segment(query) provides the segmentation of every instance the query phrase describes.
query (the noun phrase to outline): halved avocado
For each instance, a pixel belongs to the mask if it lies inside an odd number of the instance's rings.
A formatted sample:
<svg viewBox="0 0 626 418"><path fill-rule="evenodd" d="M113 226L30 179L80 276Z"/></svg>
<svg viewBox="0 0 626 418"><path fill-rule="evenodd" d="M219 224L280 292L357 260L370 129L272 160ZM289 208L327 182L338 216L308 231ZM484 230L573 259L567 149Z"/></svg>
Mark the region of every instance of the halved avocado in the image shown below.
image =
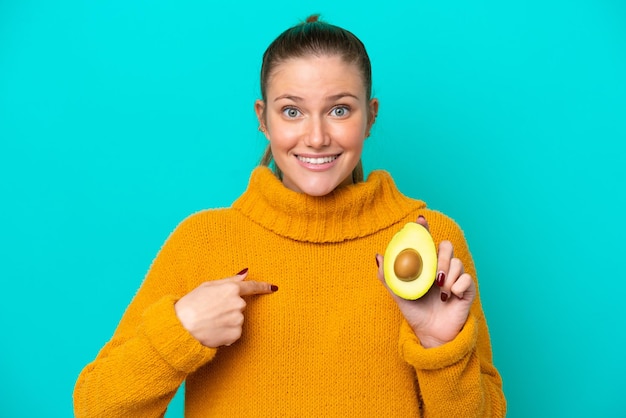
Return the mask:
<svg viewBox="0 0 626 418"><path fill-rule="evenodd" d="M394 235L387 247L384 257L384 270L385 280L388 286L396 295L409 300L415 300L423 296L430 288L435 280L437 265L437 254L435 244L428 230L418 223L410 222Z"/></svg>

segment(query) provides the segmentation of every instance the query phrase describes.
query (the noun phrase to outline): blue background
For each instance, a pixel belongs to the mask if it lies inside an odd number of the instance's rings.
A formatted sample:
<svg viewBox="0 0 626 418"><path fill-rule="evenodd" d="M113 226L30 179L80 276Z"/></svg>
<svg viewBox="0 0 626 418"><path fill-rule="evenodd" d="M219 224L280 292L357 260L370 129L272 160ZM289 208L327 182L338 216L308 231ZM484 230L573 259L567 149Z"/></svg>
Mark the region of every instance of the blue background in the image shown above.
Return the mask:
<svg viewBox="0 0 626 418"><path fill-rule="evenodd" d="M375 95L381 100L380 116L363 153L366 171L383 167L391 172L402 191L453 217L463 226L478 267L482 298L491 331L495 362L503 376L510 417L625 417L623 335L626 328L624 262L624 143L626 139L626 3L616 0L416 1L352 2L318 1L312 6L295 2L231 2L110 0L105 2L72 1L0 0L0 272L1 278L0 417L71 417L75 378L109 338L163 241L182 218L203 208L228 206L244 189L265 145L253 112L253 102L259 95L258 74L262 52L279 32L318 11L328 21L350 29L365 42L373 62ZM166 416L182 417L182 399L178 395Z"/></svg>

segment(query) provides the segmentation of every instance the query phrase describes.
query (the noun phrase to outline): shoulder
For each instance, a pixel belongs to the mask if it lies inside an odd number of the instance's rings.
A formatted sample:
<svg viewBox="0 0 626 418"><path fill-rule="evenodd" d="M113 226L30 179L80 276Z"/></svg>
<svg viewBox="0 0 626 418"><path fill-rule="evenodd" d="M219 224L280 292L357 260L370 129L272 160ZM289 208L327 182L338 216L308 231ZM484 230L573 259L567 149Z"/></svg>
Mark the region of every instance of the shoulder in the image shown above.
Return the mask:
<svg viewBox="0 0 626 418"><path fill-rule="evenodd" d="M220 222L229 218L234 212L232 208L213 208L211 209L204 209L193 213L189 215L185 218L179 223L178 227L192 227L200 225L211 224L216 222Z"/></svg>
<svg viewBox="0 0 626 418"><path fill-rule="evenodd" d="M428 223L430 233L437 246L443 241L451 241L454 251L454 257L461 259L464 265L466 271L475 277L475 269L470 249L463 230L457 222L446 214L432 209L426 208L420 211L417 216L421 215L425 217Z"/></svg>
<svg viewBox="0 0 626 418"><path fill-rule="evenodd" d="M436 242L447 240L451 241L454 245L465 246L465 237L462 229L455 219L440 210L430 207L427 201L423 200L416 196L406 195L398 189L390 173L383 170L375 170L370 175L371 180L384 182L388 187L397 191L397 194L402 196L408 204L409 210L403 222L407 222L416 221L419 216L423 216L428 223L430 231Z"/></svg>
<svg viewBox="0 0 626 418"><path fill-rule="evenodd" d="M436 240L436 241L449 240L453 242L463 241L465 240L463 231L459 224L452 218L444 213L427 207L422 210L420 210L418 216L421 215L425 217L428 223L431 233Z"/></svg>
<svg viewBox="0 0 626 418"><path fill-rule="evenodd" d="M207 209L196 212L189 215L180 222L171 233L168 241L188 241L207 240L225 233L229 229L228 225L233 222L233 218L237 216L237 212L230 208L217 208L215 209Z"/></svg>

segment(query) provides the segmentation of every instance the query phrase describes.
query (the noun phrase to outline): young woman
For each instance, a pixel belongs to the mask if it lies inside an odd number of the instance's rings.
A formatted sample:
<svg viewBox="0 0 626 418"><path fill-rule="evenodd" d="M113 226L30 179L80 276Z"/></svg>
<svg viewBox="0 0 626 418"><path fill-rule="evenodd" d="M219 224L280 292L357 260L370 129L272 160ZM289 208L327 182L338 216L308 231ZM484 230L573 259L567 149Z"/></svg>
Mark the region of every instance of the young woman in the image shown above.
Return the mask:
<svg viewBox="0 0 626 418"><path fill-rule="evenodd" d="M261 129L269 143L262 165L254 170L247 190L227 209L209 210L194 214L181 223L167 240L110 341L78 377L74 397L76 417L126 417L161 416L181 383L186 380L185 416L192 417L304 416L457 417L505 416L505 404L500 377L493 364L487 326L478 297L474 264L460 228L449 218L400 193L387 172L373 171L364 182L360 159L364 141L376 119L379 103L371 94L371 66L364 46L351 32L319 21L315 16L281 34L265 51L261 72L261 99L254 105ZM415 301L401 299L385 288L382 254L393 235L408 222L414 221L428 227L438 247L438 272L435 284L425 296Z"/></svg>

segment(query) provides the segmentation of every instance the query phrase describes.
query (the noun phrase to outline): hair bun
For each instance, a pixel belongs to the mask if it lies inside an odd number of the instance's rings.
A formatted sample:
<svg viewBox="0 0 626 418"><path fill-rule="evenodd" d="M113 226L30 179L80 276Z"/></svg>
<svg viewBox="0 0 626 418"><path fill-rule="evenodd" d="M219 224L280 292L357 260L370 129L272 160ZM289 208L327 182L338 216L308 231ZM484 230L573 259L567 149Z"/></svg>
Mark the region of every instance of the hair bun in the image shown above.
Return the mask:
<svg viewBox="0 0 626 418"><path fill-rule="evenodd" d="M306 18L305 23L314 23L319 21L320 14L313 14Z"/></svg>

